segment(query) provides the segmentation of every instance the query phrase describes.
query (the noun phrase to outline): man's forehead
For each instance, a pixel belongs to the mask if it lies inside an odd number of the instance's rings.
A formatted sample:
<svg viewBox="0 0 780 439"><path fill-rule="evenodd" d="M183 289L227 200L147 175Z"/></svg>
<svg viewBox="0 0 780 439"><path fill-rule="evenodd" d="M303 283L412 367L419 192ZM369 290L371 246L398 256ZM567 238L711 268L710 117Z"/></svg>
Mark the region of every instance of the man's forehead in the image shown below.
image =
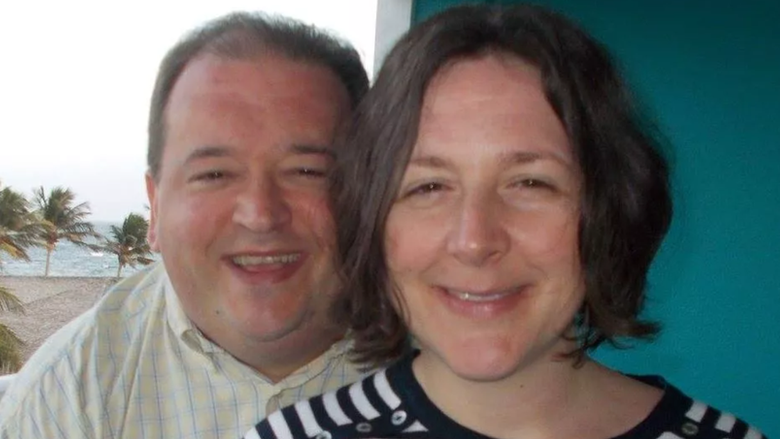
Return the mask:
<svg viewBox="0 0 780 439"><path fill-rule="evenodd" d="M340 87L346 91L346 87L339 79L335 72L323 65L272 54L267 54L249 58L232 58L206 53L196 57L185 66L174 86L174 93L177 88L188 88L189 86L231 89L235 88L250 89L254 86L260 88L275 84L296 82L299 87L305 88L321 86L308 84L328 82L329 86L336 89Z"/></svg>
<svg viewBox="0 0 780 439"><path fill-rule="evenodd" d="M281 111L285 106L294 111L330 112L335 111L343 118L349 113L350 107L349 98L346 87L328 67L269 54L257 58L237 59L205 54L195 58L184 68L171 93L167 107L191 106L195 101L210 100L220 100L241 101L251 105L265 106L271 103Z"/></svg>

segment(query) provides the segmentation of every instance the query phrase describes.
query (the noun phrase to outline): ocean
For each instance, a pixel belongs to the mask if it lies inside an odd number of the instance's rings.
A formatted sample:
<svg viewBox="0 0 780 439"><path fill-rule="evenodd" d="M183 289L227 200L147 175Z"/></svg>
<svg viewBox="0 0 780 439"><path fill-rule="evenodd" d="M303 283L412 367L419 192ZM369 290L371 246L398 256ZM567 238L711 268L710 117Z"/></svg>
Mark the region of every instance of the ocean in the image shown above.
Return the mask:
<svg viewBox="0 0 780 439"><path fill-rule="evenodd" d="M72 277L114 277L117 271L118 263L117 256L106 252L97 252L77 246L67 241L60 241L52 254L50 262L50 276ZM32 261L28 262L17 260L12 260L5 257L0 262L0 276L43 276L45 271L46 257L46 251L42 248L34 248L27 251ZM93 222L96 232L110 237L110 225L121 226L121 223L105 222ZM124 277L143 268L143 266L135 267L125 266L122 270L121 276ZM153 254L152 259L158 259L159 255Z"/></svg>

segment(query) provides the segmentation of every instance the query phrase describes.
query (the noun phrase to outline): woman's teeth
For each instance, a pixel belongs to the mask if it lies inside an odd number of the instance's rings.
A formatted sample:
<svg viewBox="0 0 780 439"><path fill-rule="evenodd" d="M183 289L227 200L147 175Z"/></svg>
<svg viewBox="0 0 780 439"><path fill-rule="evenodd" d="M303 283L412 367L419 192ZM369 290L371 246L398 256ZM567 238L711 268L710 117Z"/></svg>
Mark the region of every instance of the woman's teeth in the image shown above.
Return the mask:
<svg viewBox="0 0 780 439"><path fill-rule="evenodd" d="M462 291L452 290L446 289L447 293L453 295L461 300L473 302L487 302L497 300L505 297L511 294L515 290L508 291L504 291L496 293L475 293Z"/></svg>

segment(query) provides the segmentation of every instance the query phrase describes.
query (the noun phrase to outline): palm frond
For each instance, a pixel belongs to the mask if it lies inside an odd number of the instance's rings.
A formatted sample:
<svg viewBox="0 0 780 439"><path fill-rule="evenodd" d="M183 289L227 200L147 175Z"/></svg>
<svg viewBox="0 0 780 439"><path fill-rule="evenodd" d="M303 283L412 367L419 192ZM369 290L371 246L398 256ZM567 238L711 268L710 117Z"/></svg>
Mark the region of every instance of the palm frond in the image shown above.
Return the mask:
<svg viewBox="0 0 780 439"><path fill-rule="evenodd" d="M0 371L7 373L13 373L18 371L21 367L23 363L20 348L25 345L24 341L19 338L11 329L0 322Z"/></svg>
<svg viewBox="0 0 780 439"><path fill-rule="evenodd" d="M0 373L6 374L18 371L23 363L21 355L20 349L25 343L17 336L15 332L4 324L0 323ZM23 305L21 301L6 287L0 286L0 311L24 312Z"/></svg>
<svg viewBox="0 0 780 439"><path fill-rule="evenodd" d="M24 307L22 302L17 296L13 294L11 290L3 286L0 286L0 311L6 311L24 313Z"/></svg>
<svg viewBox="0 0 780 439"><path fill-rule="evenodd" d="M22 194L13 190L9 187L0 189L0 260L4 254L13 259L19 259L29 261L29 256L27 252L29 248L43 245L40 238L41 226L36 216L30 212L31 204Z"/></svg>

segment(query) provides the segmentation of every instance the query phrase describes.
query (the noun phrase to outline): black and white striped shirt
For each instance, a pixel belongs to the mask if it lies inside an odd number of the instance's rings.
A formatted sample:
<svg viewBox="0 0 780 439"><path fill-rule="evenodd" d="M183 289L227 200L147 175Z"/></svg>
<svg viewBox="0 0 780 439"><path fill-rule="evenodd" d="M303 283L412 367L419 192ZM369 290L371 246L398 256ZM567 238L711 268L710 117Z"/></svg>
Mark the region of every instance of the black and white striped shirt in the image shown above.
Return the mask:
<svg viewBox="0 0 780 439"><path fill-rule="evenodd" d="M492 439L486 436L461 426L441 412L428 398L412 373L410 357L359 382L296 404L274 413L259 423L245 435L243 439L347 439L370 438L448 439ZM664 390L664 396L647 418L628 432L614 439L767 439L760 432L736 417L693 400L658 376L644 376L635 378Z"/></svg>

